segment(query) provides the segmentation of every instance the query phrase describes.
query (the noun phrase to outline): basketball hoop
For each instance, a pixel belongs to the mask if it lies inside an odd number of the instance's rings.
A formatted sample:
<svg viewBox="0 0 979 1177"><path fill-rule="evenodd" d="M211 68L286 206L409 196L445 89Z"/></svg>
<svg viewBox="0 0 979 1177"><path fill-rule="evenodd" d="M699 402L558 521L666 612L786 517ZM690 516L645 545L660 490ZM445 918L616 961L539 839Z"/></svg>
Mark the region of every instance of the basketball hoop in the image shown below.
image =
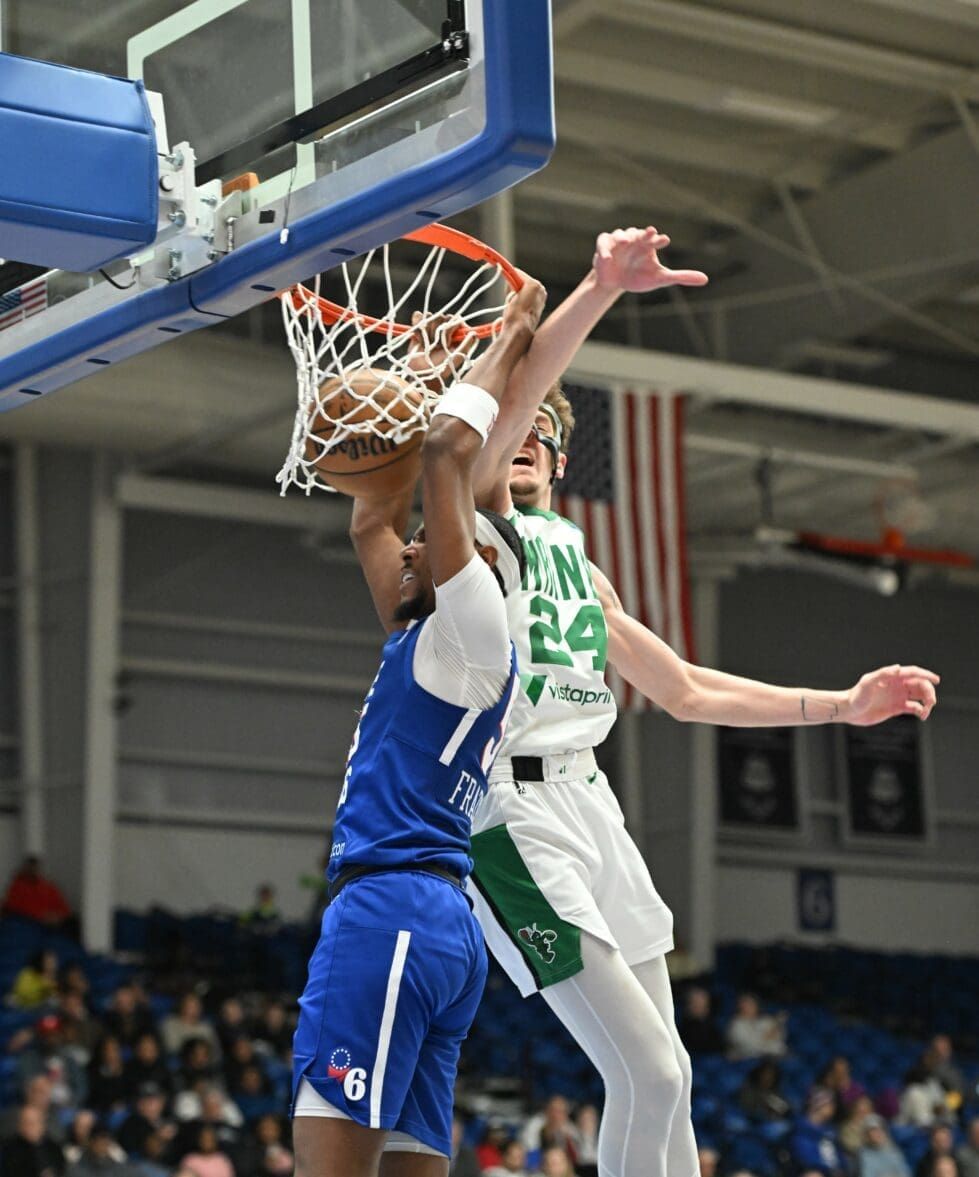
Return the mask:
<svg viewBox="0 0 979 1177"><path fill-rule="evenodd" d="M500 282L509 294L522 286L520 275L506 259L481 241L446 226L429 225L338 269L345 303L321 296L319 276L311 287L299 285L279 294L287 340L296 365L298 401L290 449L277 479L283 493L294 483L308 494L315 488L333 490L318 474L316 465L334 450L345 450L352 438L369 434L398 445L426 428L433 404L452 383L465 377L482 343L496 334L505 303L500 302ZM476 266L447 299L435 294L446 253L459 255ZM329 428L324 431L321 387L330 382ZM430 247L420 265L401 244ZM370 301L372 314L359 309L363 301Z"/></svg>

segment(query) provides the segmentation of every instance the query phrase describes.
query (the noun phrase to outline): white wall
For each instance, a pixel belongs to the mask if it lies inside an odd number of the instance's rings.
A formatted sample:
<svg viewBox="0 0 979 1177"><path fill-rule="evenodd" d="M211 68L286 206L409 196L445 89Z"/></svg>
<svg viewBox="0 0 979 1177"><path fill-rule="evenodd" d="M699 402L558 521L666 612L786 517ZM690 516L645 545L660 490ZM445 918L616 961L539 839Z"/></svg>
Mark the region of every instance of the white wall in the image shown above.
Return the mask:
<svg viewBox="0 0 979 1177"><path fill-rule="evenodd" d="M276 888L279 907L286 919L302 919L309 909L313 892L298 885L301 874L318 875L329 823L325 820L319 827L313 826L308 834L189 828L159 824L148 826L122 822L117 825L115 894L119 905L139 912L156 905L181 913L197 913L216 908L240 912L251 906L256 884L270 881Z"/></svg>
<svg viewBox="0 0 979 1177"><path fill-rule="evenodd" d="M743 941L760 944L785 939L817 945L824 942L842 942L863 948L979 955L979 885L962 881L886 878L836 872L836 932L831 936L799 932L796 911L796 873L790 869L723 865L718 869L716 893L718 941Z"/></svg>

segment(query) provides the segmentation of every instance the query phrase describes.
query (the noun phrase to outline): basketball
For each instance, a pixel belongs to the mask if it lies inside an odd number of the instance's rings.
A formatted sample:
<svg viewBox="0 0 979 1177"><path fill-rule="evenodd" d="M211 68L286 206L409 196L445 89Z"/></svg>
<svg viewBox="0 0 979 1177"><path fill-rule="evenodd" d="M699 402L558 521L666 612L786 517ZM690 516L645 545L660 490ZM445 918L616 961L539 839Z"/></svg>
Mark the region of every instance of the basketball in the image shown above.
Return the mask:
<svg viewBox="0 0 979 1177"><path fill-rule="evenodd" d="M351 497L380 498L399 493L416 480L421 469L420 448L424 433L418 414L423 398L421 392L391 372L367 368L327 380L320 388L317 405L310 420L305 457L320 479L336 490ZM339 428L371 422L371 431L351 433L334 447L324 452L323 444L328 443ZM395 440L396 422L415 422L415 432L402 441Z"/></svg>

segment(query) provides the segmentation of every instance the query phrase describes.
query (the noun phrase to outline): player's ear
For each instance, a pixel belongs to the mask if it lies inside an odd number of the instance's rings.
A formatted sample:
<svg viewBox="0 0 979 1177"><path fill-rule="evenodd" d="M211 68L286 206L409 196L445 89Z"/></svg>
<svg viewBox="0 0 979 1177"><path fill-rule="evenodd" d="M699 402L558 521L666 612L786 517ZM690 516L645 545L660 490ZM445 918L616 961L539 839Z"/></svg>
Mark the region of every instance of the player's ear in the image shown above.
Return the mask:
<svg viewBox="0 0 979 1177"><path fill-rule="evenodd" d="M557 480L563 479L567 463L567 455L564 453L560 453L555 468L554 479Z"/></svg>
<svg viewBox="0 0 979 1177"><path fill-rule="evenodd" d="M495 567L498 559L498 552L496 548L491 545L481 545L477 543L476 550L479 555L491 568Z"/></svg>

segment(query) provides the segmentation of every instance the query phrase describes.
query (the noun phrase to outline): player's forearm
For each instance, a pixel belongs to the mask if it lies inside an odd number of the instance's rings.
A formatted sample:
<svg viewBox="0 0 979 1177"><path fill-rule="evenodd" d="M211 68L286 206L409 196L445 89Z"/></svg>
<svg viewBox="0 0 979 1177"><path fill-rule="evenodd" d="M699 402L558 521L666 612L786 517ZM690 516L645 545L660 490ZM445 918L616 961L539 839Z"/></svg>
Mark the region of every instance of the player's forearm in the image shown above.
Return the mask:
<svg viewBox="0 0 979 1177"><path fill-rule="evenodd" d="M414 485L399 494L381 499L354 498L349 534L356 548L359 542L369 541L371 537L392 532L397 536L403 537L409 520L414 496Z"/></svg>
<svg viewBox="0 0 979 1177"><path fill-rule="evenodd" d="M807 687L782 687L732 675L708 668L688 665L689 689L681 704L679 718L691 722L700 722L739 727L813 725L848 722L850 710L850 691L817 690Z"/></svg>
<svg viewBox="0 0 979 1177"><path fill-rule="evenodd" d="M847 721L850 709L849 692L820 691L807 688L784 688L697 666L683 660L655 634L623 611L615 598L605 591L603 599L609 635L608 658L619 674L650 700L680 721L747 727L786 726ZM604 577L596 583L606 585Z"/></svg>
<svg viewBox="0 0 979 1177"><path fill-rule="evenodd" d="M497 480L509 477L509 463L513 454L527 435L546 392L562 375L593 328L621 294L621 290L601 287L598 283L593 270L537 330L531 347L515 367L501 399L500 414L493 434L479 458L474 473L474 488L478 498L491 492Z"/></svg>

